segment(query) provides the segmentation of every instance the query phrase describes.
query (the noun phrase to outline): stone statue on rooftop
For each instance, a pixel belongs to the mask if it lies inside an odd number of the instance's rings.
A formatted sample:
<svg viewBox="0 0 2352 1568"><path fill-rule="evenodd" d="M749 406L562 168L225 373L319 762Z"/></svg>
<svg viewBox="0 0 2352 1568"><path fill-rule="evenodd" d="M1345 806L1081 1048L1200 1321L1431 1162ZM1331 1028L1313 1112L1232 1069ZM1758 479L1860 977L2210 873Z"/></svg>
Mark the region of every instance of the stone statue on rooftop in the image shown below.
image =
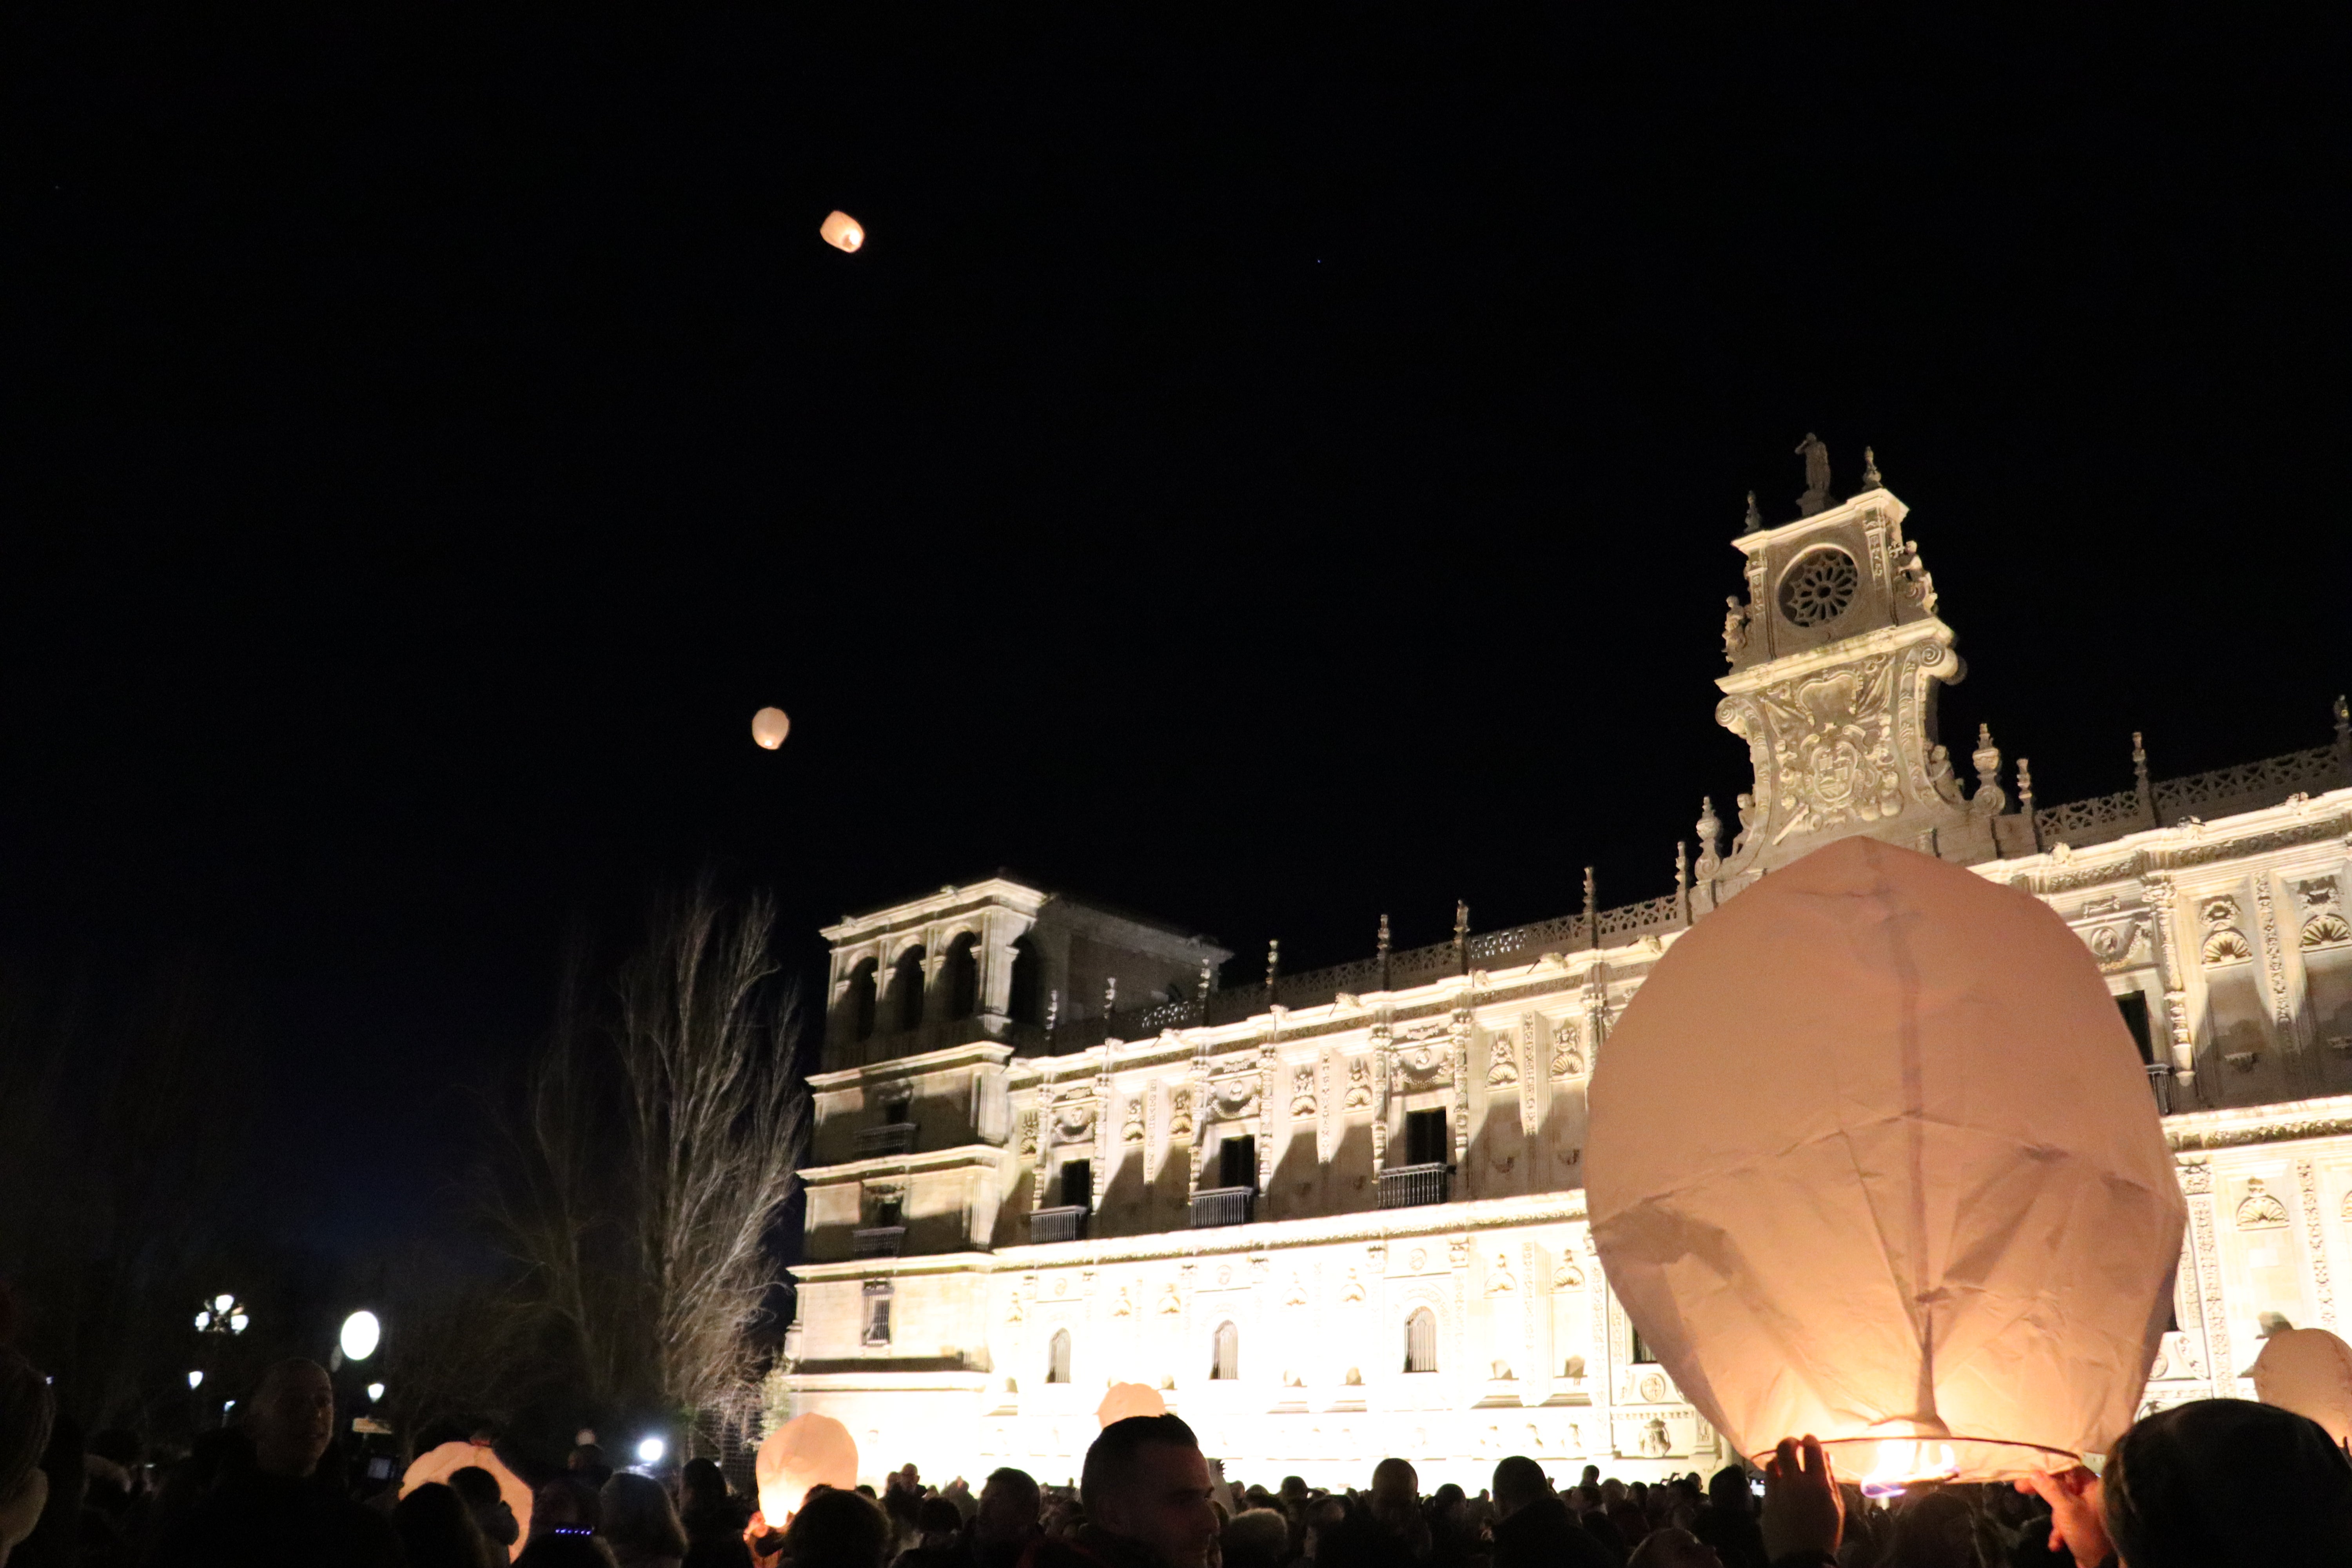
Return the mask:
<svg viewBox="0 0 2352 1568"><path fill-rule="evenodd" d="M1815 434L1809 432L1795 451L1804 458L1807 488L1798 502L1801 515L1810 516L1820 511L1831 503L1829 489L1831 479L1830 461L1826 447Z"/></svg>

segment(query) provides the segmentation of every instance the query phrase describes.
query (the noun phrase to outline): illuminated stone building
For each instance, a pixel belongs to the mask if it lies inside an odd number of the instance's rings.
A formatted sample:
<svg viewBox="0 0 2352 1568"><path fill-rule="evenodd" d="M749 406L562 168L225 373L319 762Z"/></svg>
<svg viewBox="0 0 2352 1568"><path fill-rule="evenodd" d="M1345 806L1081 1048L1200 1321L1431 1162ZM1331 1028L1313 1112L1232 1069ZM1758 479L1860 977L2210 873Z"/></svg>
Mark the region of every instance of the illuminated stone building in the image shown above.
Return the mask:
<svg viewBox="0 0 2352 1568"><path fill-rule="evenodd" d="M1936 739L1934 695L1962 669L1899 500L1867 472L1863 493L1832 504L1818 481L1799 521L1739 536L1747 593L1729 601L1717 720L1749 742L1756 783L1724 816L1704 805L1672 890L1630 907L1597 908L1588 876L1580 909L1543 922L1375 955L1333 968L1221 987L1212 941L1001 876L858 916L827 930L834 953L795 1323L769 1393L776 1415L822 1409L849 1424L874 1471L911 1458L937 1479L1014 1463L1051 1481L1075 1475L1108 1381L1151 1384L1238 1476L1362 1485L1379 1455L1413 1459L1424 1484L1485 1485L1497 1457L1527 1452L1565 1479L1589 1462L1627 1479L1721 1465L1729 1456L1648 1354L1595 1265L1580 1181L1589 1074L1621 1012L1664 947L1751 881L1835 837L1865 832L1955 861L2049 900L2089 945L2145 1058L2192 1215L2151 1404L2240 1392L2269 1317L2341 1328L2333 1279L2352 1280L2352 743L2340 699L2331 743L2194 777L2152 780L2136 737L2129 786L2095 799L2042 807L1985 734L1957 761Z"/></svg>

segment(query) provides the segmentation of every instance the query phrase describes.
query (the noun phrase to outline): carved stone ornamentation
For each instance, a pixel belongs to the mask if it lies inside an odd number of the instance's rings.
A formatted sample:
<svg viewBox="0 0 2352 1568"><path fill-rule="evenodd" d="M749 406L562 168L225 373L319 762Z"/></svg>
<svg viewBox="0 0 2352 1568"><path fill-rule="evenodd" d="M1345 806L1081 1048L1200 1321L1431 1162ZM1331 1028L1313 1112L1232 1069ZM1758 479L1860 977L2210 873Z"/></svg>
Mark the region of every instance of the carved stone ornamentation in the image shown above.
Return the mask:
<svg viewBox="0 0 2352 1568"><path fill-rule="evenodd" d="M1132 1098L1127 1103L1127 1112L1121 1133L1122 1142L1128 1144L1140 1144L1145 1141L1144 1101L1139 1098Z"/></svg>
<svg viewBox="0 0 2352 1568"><path fill-rule="evenodd" d="M1156 1310L1160 1315L1167 1316L1181 1314L1183 1310L1183 1303L1178 1286L1171 1282L1164 1286Z"/></svg>
<svg viewBox="0 0 2352 1568"><path fill-rule="evenodd" d="M1133 1297L1129 1288L1122 1286L1118 1289L1113 1299L1110 1315L1116 1318L1125 1318L1132 1315L1134 1308Z"/></svg>
<svg viewBox="0 0 2352 1568"><path fill-rule="evenodd" d="M1570 1256L1564 1251L1555 1266L1552 1276L1552 1289L1557 1292L1581 1289L1586 1282L1584 1273Z"/></svg>
<svg viewBox="0 0 2352 1568"><path fill-rule="evenodd" d="M1018 1152L1024 1156L1034 1156L1038 1150L1039 1112L1033 1108L1021 1112L1018 1124Z"/></svg>
<svg viewBox="0 0 2352 1568"><path fill-rule="evenodd" d="M1244 1118L1256 1111L1260 1083L1255 1075L1237 1075L1218 1080L1211 1087L1210 1094L1213 1109L1219 1116L1228 1119Z"/></svg>
<svg viewBox="0 0 2352 1568"><path fill-rule="evenodd" d="M2284 1202L2276 1195L2266 1191L2261 1178L2250 1178L2246 1184L2246 1194L2237 1205L2234 1213L2235 1224L2242 1229L2285 1227L2289 1223L2289 1216Z"/></svg>
<svg viewBox="0 0 2352 1568"><path fill-rule="evenodd" d="M1579 1035L1576 1023L1572 1018L1561 1017L1552 1021L1553 1053L1549 1064L1549 1073L1556 1078L1582 1076L1586 1069L1586 1063L1578 1047Z"/></svg>
<svg viewBox="0 0 2352 1568"><path fill-rule="evenodd" d="M1511 1038L1507 1031L1496 1031L1492 1041L1490 1064L1486 1079L1487 1088L1498 1088L1517 1084L1519 1076L1516 1063Z"/></svg>
<svg viewBox="0 0 2352 1568"><path fill-rule="evenodd" d="M1352 1110L1369 1109L1373 1103L1372 1069L1369 1058L1355 1058L1348 1062L1348 1084L1342 1102L1343 1110Z"/></svg>
<svg viewBox="0 0 2352 1568"><path fill-rule="evenodd" d="M1517 1279L1510 1268L1507 1254L1497 1252L1488 1271L1486 1284L1486 1293L1490 1296L1507 1294L1517 1290Z"/></svg>
<svg viewBox="0 0 2352 1568"><path fill-rule="evenodd" d="M1294 1069L1290 1104L1290 1113L1294 1120L1313 1120L1318 1112L1314 1068L1310 1066L1303 1066Z"/></svg>
<svg viewBox="0 0 2352 1568"><path fill-rule="evenodd" d="M1084 1090L1071 1092L1056 1101L1053 1109L1052 1128L1055 1142L1080 1142L1091 1137L1097 1110Z"/></svg>
<svg viewBox="0 0 2352 1568"><path fill-rule="evenodd" d="M2183 1164L2179 1168L2181 1184L2185 1194L2209 1194L2212 1190L2212 1173L2210 1166L2202 1160Z"/></svg>
<svg viewBox="0 0 2352 1568"><path fill-rule="evenodd" d="M1179 1088L1172 1091L1171 1099L1171 1115L1169 1130L1171 1137L1177 1140L1189 1139L1193 1131L1192 1091L1188 1089Z"/></svg>
<svg viewBox="0 0 2352 1568"><path fill-rule="evenodd" d="M2328 909L2304 921L2300 933L2299 945L2307 950L2352 942L2352 925L2342 913Z"/></svg>
<svg viewBox="0 0 2352 1568"><path fill-rule="evenodd" d="M1465 1268L1469 1261L1469 1241L1465 1238L1456 1238L1448 1240L1448 1256L1450 1268L1455 1270Z"/></svg>

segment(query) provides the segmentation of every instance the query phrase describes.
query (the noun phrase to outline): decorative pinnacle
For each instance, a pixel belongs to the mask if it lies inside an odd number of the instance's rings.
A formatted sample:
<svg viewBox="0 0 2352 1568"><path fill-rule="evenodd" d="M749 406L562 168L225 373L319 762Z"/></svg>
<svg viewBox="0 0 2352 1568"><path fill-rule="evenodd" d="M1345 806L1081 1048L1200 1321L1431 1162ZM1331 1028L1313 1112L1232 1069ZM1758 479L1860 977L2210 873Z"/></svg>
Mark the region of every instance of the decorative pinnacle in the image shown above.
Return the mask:
<svg viewBox="0 0 2352 1568"><path fill-rule="evenodd" d="M1871 447L1865 446L1865 461L1862 478L1864 489L1884 489L1883 479L1874 462L1874 451Z"/></svg>
<svg viewBox="0 0 2352 1568"><path fill-rule="evenodd" d="M1756 501L1754 490L1747 491L1747 500L1743 533L1751 533L1762 530L1763 522Z"/></svg>

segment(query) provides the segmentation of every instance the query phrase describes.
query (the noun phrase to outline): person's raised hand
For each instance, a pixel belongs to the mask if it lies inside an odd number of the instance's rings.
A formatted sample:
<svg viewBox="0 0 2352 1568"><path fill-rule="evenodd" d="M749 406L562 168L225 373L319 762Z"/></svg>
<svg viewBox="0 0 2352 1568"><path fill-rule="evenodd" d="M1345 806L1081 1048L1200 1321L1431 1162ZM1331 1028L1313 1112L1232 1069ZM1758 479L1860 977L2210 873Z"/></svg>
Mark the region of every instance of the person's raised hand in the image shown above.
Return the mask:
<svg viewBox="0 0 2352 1568"><path fill-rule="evenodd" d="M1760 1526L1768 1559L1774 1561L1797 1552L1835 1554L1842 1537L1843 1505L1828 1458L1817 1438L1808 1434L1802 1440L1783 1437L1766 1466L1766 1487Z"/></svg>
<svg viewBox="0 0 2352 1568"><path fill-rule="evenodd" d="M2079 1568L2095 1568L2113 1555L2114 1549L2104 1522L2100 1480L2085 1468L2078 1466L2063 1472L2038 1471L2032 1477L2013 1483L2018 1492L2040 1495L2052 1509L2052 1528L2048 1544L2053 1552L2062 1547L2071 1552Z"/></svg>

